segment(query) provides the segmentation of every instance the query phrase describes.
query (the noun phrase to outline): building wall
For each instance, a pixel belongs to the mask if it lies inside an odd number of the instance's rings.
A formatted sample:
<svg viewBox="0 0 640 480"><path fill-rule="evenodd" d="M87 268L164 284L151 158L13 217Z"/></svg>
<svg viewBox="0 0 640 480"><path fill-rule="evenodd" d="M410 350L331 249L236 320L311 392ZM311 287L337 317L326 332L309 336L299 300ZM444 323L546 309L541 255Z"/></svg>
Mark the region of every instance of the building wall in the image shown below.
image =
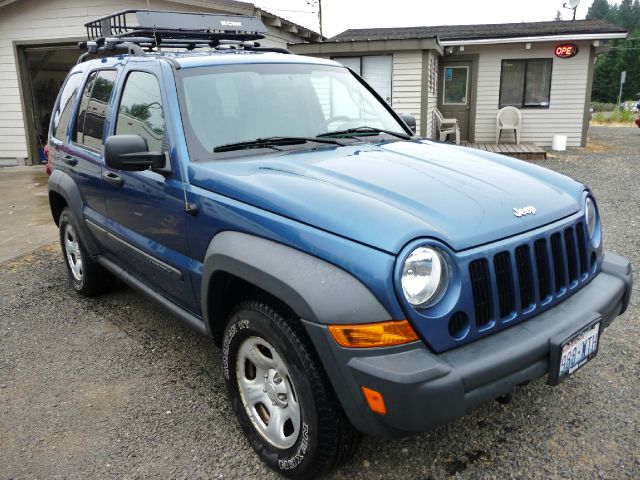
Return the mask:
<svg viewBox="0 0 640 480"><path fill-rule="evenodd" d="M410 51L394 52L393 57L392 86L392 106L396 112L410 114L416 118L417 130L420 133L421 123L422 72L422 51L418 50Z"/></svg>
<svg viewBox="0 0 640 480"><path fill-rule="evenodd" d="M85 37L86 31L84 24L92 19L121 10L135 8L148 9L147 0L111 0L95 3L89 0L18 0L0 9L0 160L17 160L22 164L28 156L26 136L18 81L17 64L14 54L13 41L40 40L44 42ZM216 10L205 6L216 2L190 1L191 5L187 5L181 2L172 2L160 0L151 0L152 9L160 10L203 11L225 13L220 9ZM260 42L264 45L286 47L289 42L301 41L300 37L268 25L269 33L266 39Z"/></svg>
<svg viewBox="0 0 640 480"><path fill-rule="evenodd" d="M530 51L526 49L524 43L504 45L466 47L463 54L479 54L477 101L475 125L475 142L495 142L496 138L495 130L497 113L499 109L499 100L501 65L502 59L553 58L553 64L550 103L549 109L522 109L521 141L534 143L540 146L551 147L553 135L560 134L568 136L568 146L577 147L581 145L584 114L585 98L591 94L587 91L590 43L584 42L574 42L578 46L579 52L575 57L568 59L557 58L554 54L554 49L558 42L532 43Z"/></svg>

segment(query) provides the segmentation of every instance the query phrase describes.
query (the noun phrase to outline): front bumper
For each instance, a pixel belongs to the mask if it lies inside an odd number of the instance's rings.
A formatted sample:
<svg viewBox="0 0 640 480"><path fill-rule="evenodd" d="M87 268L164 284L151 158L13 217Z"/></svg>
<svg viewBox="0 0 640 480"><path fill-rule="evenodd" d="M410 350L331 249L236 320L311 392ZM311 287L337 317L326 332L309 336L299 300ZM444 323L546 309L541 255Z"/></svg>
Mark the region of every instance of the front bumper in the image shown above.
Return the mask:
<svg viewBox="0 0 640 480"><path fill-rule="evenodd" d="M332 340L325 325L305 321L306 328L318 352L329 377L347 415L356 428L367 434L384 437L400 436L412 432L424 431L455 420L474 407L508 393L516 386L548 374L550 353L549 344L550 338L567 331L577 331L597 315L602 316L602 329L608 327L615 318L626 310L630 297L632 285L631 264L623 257L606 252L601 272L587 285L563 302L546 312L498 333L440 354L434 354L421 343L414 343L400 347L373 349L349 349L340 347ZM384 396L388 412L384 416L372 413L366 404L360 388L362 385L378 391Z"/></svg>

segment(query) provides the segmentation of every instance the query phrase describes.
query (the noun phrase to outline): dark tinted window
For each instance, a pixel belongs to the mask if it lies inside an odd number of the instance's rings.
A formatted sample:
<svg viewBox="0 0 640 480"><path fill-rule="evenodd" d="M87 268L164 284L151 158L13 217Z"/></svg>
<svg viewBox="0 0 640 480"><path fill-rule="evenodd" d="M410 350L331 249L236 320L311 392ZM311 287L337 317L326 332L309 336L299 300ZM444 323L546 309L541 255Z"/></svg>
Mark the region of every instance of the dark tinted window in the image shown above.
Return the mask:
<svg viewBox="0 0 640 480"><path fill-rule="evenodd" d="M101 149L104 124L108 107L109 100L114 84L117 72L108 70L110 71L101 71L92 73L88 80L83 93L78 113L76 135L75 133L74 140L90 148L97 150Z"/></svg>
<svg viewBox="0 0 640 480"><path fill-rule="evenodd" d="M54 111L51 126L51 135L60 140L65 140L67 135L68 126L71 114L73 110L73 105L76 94L81 82L82 76L79 72L73 74L68 77L61 92L58 103Z"/></svg>
<svg viewBox="0 0 640 480"><path fill-rule="evenodd" d="M553 59L531 59L527 60L503 60L502 64L499 107L514 106L519 108L526 107L548 108L550 103L551 76Z"/></svg>
<svg viewBox="0 0 640 480"><path fill-rule="evenodd" d="M142 72L133 72L128 75L118 112L116 134L137 134L146 139L150 151L161 152L165 150L165 142L166 130L159 82L154 75Z"/></svg>

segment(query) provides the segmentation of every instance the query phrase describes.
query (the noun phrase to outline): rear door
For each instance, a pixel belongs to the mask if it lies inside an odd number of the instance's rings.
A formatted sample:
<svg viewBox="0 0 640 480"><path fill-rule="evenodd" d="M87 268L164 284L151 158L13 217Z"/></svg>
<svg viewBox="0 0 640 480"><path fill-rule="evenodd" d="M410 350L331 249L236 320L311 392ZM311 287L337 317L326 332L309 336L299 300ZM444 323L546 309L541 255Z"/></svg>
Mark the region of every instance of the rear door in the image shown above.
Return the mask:
<svg viewBox="0 0 640 480"><path fill-rule="evenodd" d="M61 149L57 154L65 164L79 189L82 197L84 209L83 213L85 217L101 225L104 221L106 211L102 188L102 146L109 106L118 72L114 69L94 70L88 74L83 85L82 93L73 123L70 140L66 149Z"/></svg>
<svg viewBox="0 0 640 480"><path fill-rule="evenodd" d="M110 249L113 253L114 260L130 273L166 297L196 314L198 310L191 286L189 270L190 261L186 231L186 216L184 204L184 183L171 173L163 174L150 170L139 172L125 172L105 166L103 177L107 212ZM124 85L118 95L116 104L114 134L136 134L145 138L150 151L164 152L170 164L170 145L165 116L166 97L161 86L159 73L152 69L138 70L129 68L125 73Z"/></svg>
<svg viewBox="0 0 640 480"><path fill-rule="evenodd" d="M438 107L444 118L453 118L457 119L461 134L462 141L470 141L470 119L472 84L472 62L458 62L445 62L442 69L441 90L438 101Z"/></svg>

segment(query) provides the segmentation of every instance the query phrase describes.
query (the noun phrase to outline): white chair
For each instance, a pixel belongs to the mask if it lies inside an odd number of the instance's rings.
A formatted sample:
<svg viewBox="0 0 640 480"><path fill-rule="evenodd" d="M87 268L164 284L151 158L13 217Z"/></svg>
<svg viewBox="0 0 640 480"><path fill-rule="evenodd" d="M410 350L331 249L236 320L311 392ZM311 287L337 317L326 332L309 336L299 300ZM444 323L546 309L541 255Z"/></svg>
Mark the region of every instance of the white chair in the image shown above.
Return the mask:
<svg viewBox="0 0 640 480"><path fill-rule="evenodd" d="M520 136L521 114L520 110L512 106L507 106L498 111L496 122L496 145L498 145L501 137L502 130L515 131L516 144L520 145Z"/></svg>
<svg viewBox="0 0 640 480"><path fill-rule="evenodd" d="M460 130L457 119L449 118L445 119L439 111L438 109L434 109L434 114L437 130L439 133L439 141L445 141L450 134L455 134L456 145L460 145Z"/></svg>

